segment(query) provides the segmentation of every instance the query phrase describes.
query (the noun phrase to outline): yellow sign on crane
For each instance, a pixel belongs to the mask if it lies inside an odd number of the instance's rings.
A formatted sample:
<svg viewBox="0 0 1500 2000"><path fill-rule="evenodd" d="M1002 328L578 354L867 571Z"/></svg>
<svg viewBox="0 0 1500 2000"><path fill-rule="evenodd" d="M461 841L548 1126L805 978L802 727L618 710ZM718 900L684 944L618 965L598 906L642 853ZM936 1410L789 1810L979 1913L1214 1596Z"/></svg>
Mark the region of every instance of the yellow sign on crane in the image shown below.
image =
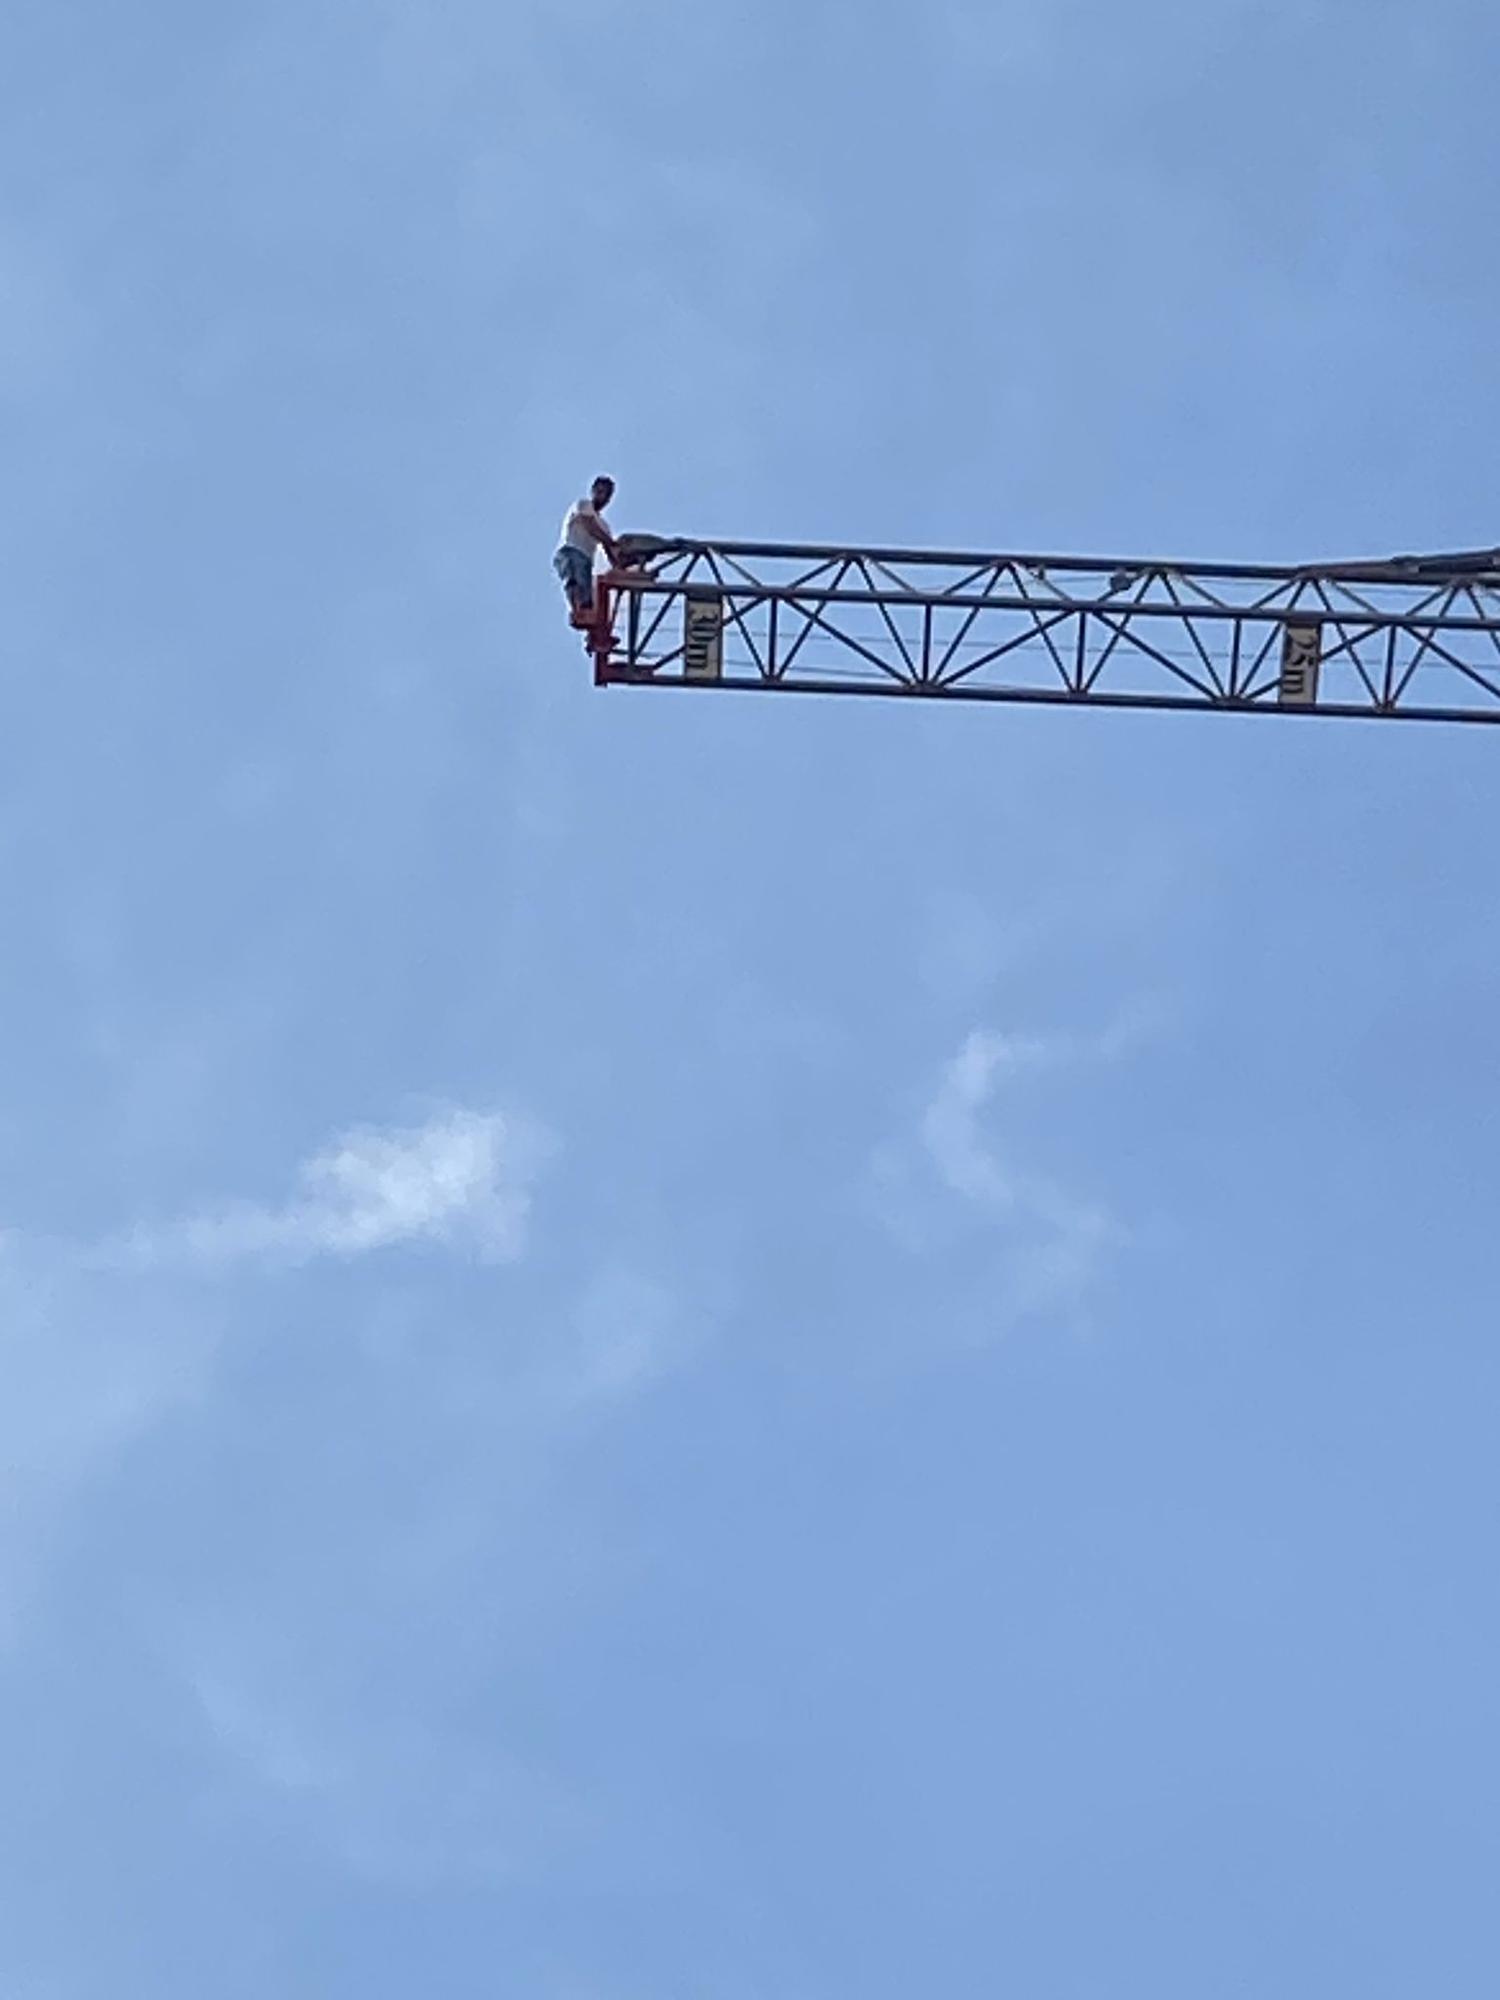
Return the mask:
<svg viewBox="0 0 1500 2000"><path fill-rule="evenodd" d="M723 653L723 599L717 592L693 591L684 597L684 629L683 670L685 678L696 681L718 680L722 675Z"/></svg>
<svg viewBox="0 0 1500 2000"><path fill-rule="evenodd" d="M1321 627L1316 623L1286 624L1284 629L1278 701L1284 706L1312 707L1317 703L1321 654Z"/></svg>

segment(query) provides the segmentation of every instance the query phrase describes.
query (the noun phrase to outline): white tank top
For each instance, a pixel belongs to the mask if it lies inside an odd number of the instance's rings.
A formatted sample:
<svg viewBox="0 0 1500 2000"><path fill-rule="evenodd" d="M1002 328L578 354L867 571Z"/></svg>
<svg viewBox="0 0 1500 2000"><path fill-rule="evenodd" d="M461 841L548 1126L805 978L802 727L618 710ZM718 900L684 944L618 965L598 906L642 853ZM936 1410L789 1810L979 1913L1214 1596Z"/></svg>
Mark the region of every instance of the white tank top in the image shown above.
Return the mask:
<svg viewBox="0 0 1500 2000"><path fill-rule="evenodd" d="M579 551L593 560L599 545L585 525L586 521L598 522L600 517L592 503L586 500L580 500L571 507L565 517L562 532L562 545Z"/></svg>

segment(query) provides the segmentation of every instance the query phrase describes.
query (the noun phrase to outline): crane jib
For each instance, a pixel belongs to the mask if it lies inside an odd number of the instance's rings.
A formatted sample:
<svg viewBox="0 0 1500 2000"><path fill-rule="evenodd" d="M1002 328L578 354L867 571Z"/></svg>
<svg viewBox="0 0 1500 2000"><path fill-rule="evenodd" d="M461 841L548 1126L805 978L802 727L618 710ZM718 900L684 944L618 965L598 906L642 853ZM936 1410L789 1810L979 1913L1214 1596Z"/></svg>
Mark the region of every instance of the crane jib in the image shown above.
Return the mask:
<svg viewBox="0 0 1500 2000"><path fill-rule="evenodd" d="M589 643L597 683L1113 707L1500 721L1500 549L1333 564L1285 566L688 540L621 537L623 567L603 579Z"/></svg>

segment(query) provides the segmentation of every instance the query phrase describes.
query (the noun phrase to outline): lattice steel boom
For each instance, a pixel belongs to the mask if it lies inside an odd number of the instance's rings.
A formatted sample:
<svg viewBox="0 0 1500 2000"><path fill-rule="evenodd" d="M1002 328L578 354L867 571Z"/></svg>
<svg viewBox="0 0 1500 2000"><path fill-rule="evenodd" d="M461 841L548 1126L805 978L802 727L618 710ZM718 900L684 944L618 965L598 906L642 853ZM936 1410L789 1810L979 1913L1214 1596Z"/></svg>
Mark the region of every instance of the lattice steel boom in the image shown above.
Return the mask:
<svg viewBox="0 0 1500 2000"><path fill-rule="evenodd" d="M629 565L604 580L589 644L599 682L1147 708L1500 722L1500 550L1374 562L1288 567L750 544L626 537Z"/></svg>

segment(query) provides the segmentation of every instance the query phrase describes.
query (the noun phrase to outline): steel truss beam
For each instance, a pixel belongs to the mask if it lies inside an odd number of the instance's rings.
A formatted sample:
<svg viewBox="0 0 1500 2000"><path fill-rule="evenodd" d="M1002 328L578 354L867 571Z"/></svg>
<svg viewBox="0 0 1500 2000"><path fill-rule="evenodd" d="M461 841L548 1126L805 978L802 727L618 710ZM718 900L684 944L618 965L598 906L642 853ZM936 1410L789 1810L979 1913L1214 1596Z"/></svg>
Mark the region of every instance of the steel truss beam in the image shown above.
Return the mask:
<svg viewBox="0 0 1500 2000"><path fill-rule="evenodd" d="M591 649L600 682L1167 709L1500 722L1500 552L1300 568L661 540L640 537L631 552L646 564L608 577Z"/></svg>

